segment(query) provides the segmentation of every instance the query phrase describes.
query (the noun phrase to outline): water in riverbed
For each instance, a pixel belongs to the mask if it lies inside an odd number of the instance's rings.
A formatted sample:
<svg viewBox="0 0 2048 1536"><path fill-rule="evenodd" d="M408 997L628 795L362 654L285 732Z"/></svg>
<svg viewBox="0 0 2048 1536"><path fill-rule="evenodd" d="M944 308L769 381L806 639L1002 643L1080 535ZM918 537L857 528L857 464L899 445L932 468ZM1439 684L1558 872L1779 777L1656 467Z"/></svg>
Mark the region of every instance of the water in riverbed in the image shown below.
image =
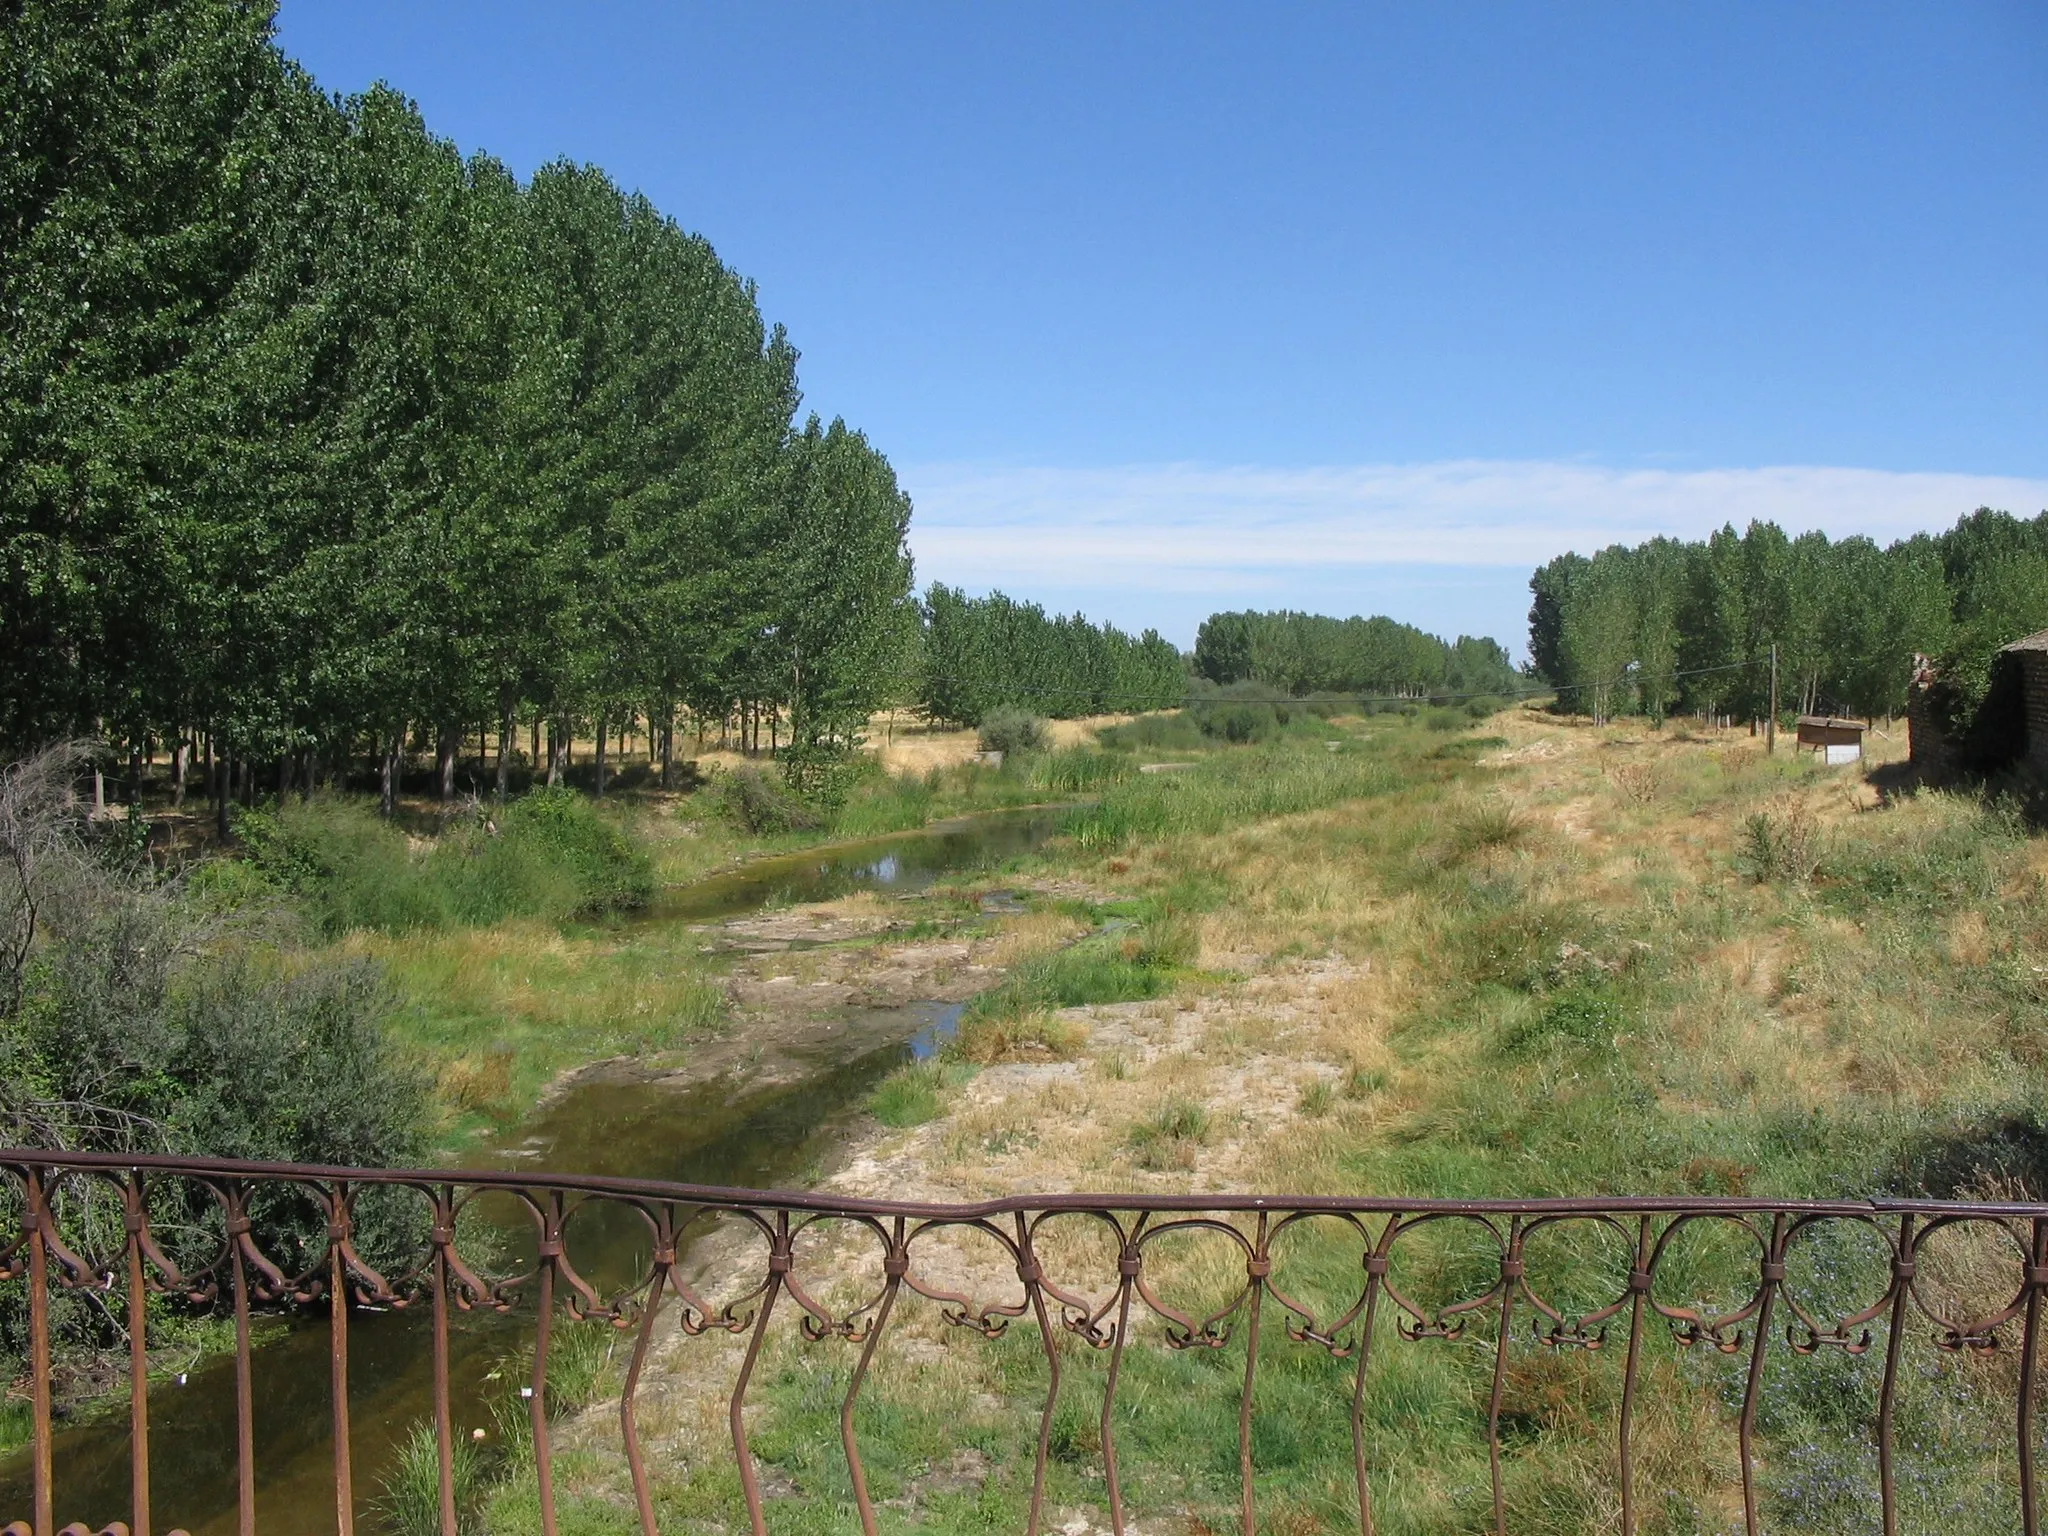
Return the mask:
<svg viewBox="0 0 2048 1536"><path fill-rule="evenodd" d="M819 1162L876 1082L904 1061L931 1053L958 1019L960 1005L921 1003L841 1018L819 1043L814 1070L797 1080L748 1087L723 1078L677 1087L625 1071L592 1073L552 1100L471 1164L745 1187L798 1183ZM922 832L761 861L665 895L641 921L700 922L863 889L915 891L948 874L993 865L1033 849L1055 834L1061 813L1042 809L965 819ZM306 1533L335 1530L327 1328L312 1318L256 1351L253 1364L259 1529ZM233 1530L235 1459L233 1361L219 1356L203 1362L182 1382L152 1387L152 1491L161 1527L180 1522L198 1536ZM359 1510L376 1496L381 1475L415 1423L431 1414L431 1365L426 1317L411 1313L361 1313L351 1319L349 1372L354 1476ZM126 1413L60 1428L55 1450L58 1517L102 1524L127 1515L129 1456ZM626 1211L599 1208L572 1228L570 1259L600 1289L624 1283L642 1269L648 1249L645 1225ZM485 1377L531 1318L508 1325L487 1317L464 1317L452 1348L452 1398L480 1428ZM0 1464L0 1513L28 1510L26 1456ZM828 1044L833 1037L863 1041L853 1054Z"/></svg>

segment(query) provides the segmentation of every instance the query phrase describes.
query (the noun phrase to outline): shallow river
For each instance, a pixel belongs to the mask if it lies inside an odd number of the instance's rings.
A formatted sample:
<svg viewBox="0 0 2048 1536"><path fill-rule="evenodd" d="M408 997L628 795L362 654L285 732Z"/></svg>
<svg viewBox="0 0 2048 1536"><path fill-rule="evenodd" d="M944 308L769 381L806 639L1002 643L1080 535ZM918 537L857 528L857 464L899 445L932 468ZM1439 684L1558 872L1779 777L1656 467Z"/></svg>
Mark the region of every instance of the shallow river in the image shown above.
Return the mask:
<svg viewBox="0 0 2048 1536"><path fill-rule="evenodd" d="M960 1016L959 1004L914 1003L821 1021L813 1070L797 1081L755 1086L721 1076L679 1087L613 1069L583 1076L494 1143L464 1156L468 1165L767 1188L799 1175L828 1151L868 1092L896 1066L935 1050ZM780 904L820 900L867 888L907 894L952 873L997 865L1036 848L1056 833L1064 812L1043 808L968 817L916 832L760 860L664 895L628 923L717 921ZM334 1530L327 1327L310 1318L256 1351L254 1364L258 1528L311 1535ZM232 1359L218 1356L150 1392L152 1502L161 1528L181 1523L197 1536L234 1530L235 1429ZM358 1507L365 1511L404 1436L432 1412L429 1335L418 1313L364 1313L351 1321L350 1356L352 1464ZM127 1418L123 1412L60 1428L55 1448L58 1514L100 1525L126 1517L129 1497ZM451 1350L452 1399L481 1425L481 1380L511 1341L515 1323L473 1316L461 1319ZM618 1212L615 1223L577 1226L574 1262L602 1290L636 1272L647 1251L644 1225ZM0 1512L28 1510L27 1457L0 1462ZM864 1041L855 1055L833 1040Z"/></svg>

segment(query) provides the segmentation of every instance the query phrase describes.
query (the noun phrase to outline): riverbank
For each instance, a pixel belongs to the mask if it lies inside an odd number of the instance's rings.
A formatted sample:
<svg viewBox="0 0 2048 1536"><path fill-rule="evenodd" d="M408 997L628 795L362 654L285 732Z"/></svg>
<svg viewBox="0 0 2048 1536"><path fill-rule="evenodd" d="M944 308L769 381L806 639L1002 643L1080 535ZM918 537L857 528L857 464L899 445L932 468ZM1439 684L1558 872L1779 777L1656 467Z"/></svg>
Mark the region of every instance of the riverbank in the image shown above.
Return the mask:
<svg viewBox="0 0 2048 1536"><path fill-rule="evenodd" d="M1525 711L1448 741L1402 725L1374 726L1381 786L1289 815L1211 826L1198 814L1160 832L1063 845L1047 868L1195 930L1194 952L1161 997L1056 1009L991 1060L924 1069L918 1093L875 1097L895 1125L871 1121L823 1176L826 1190L947 1200L1032 1190L1361 1192L1444 1197L1598 1193L2039 1196L2042 1172L2030 1158L2048 1079L2033 1043L2048 1034L2048 853L2007 808L1953 795L1913 792L1887 743L1860 769L1832 772L1734 733L1562 722ZM1034 1342L991 1346L909 1302L863 1395L862 1436L873 1492L929 1531L973 1530L1020 1514L1032 1456ZM1390 1347L1367 1430L1382 1530L1456 1530L1484 1517L1490 1340L1481 1349ZM1139 1529L1222 1529L1235 1519L1235 1347L1220 1374L1149 1340L1126 1357L1119 1435ZM1576 1533L1611 1522L1614 1364L1603 1356L1518 1351L1504 1387L1514 1528ZM1733 1487L1730 1369L1660 1343L1646 1361L1636 1446L1641 1485L1660 1490L1655 1529L1716 1529ZM1271 1529L1307 1531L1350 1524L1344 1369L1273 1334L1281 1385L1260 1409L1261 1500ZM851 1357L777 1334L758 1379L755 1444L789 1529L826 1528L849 1511L833 1413ZM726 1342L669 1338L640 1390L667 1516L731 1521L738 1506L721 1417L735 1362ZM1803 1479L1798 1447L1866 1444L1873 1382L1820 1369L1774 1384L1761 1430L1769 1515L1801 1531L1859 1529L1858 1488ZM1920 1489L1991 1520L2008 1434L1936 1360L1912 1412L1950 1427L1907 1451ZM1068 1531L1108 1528L1086 1430L1101 1361L1072 1355L1075 1454L1054 1456L1048 1495ZM618 1498L620 1469L598 1415L575 1430L571 1502L595 1511ZM1001 1254L939 1234L925 1261L947 1286L1008 1294ZM705 1244L693 1282L720 1298L741 1260ZM1974 1274L1960 1249L1925 1280L1934 1297L1967 1295ZM517 1490L494 1505L492 1530L523 1529Z"/></svg>

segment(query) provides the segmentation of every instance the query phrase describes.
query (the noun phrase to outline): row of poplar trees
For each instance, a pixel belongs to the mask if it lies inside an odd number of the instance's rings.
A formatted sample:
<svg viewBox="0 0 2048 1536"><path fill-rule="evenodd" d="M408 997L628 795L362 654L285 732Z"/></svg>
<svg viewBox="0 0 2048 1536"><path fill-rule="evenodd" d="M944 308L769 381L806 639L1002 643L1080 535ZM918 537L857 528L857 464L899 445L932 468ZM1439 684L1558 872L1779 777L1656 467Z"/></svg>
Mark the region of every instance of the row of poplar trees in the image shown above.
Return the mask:
<svg viewBox="0 0 2048 1536"><path fill-rule="evenodd" d="M1266 612L1245 611L1212 614L1199 629L1193 659L1195 672L1220 685L1253 681L1296 696L1322 692L1400 696L1512 694L1527 687L1505 650L1490 638L1461 636L1452 642L1383 616L1339 618L1290 611Z"/></svg>
<svg viewBox="0 0 2048 1536"><path fill-rule="evenodd" d="M1108 623L1092 624L1081 615L1049 616L1039 604L1012 599L999 592L978 598L936 582L926 595L917 705L930 719L976 725L997 709L1018 709L1059 719L1179 706L1187 691L1187 672L1180 651L1151 629L1134 637Z"/></svg>
<svg viewBox="0 0 2048 1536"><path fill-rule="evenodd" d="M1919 652L1935 660L1947 709L1959 729L1983 697L1999 647L2048 625L2048 512L2030 521L1981 508L1942 534L1922 534L1881 547L1863 536L1831 541L1819 531L1791 537L1773 523L1752 523L1740 534L1731 525L1698 542L1663 539L1555 558L1531 577L1530 660L1543 675L1564 688L1563 706L1598 717L1635 712L1658 718L1676 710L1757 720L1770 709L1770 653L1777 649L1781 708L1874 717L1903 712Z"/></svg>
<svg viewBox="0 0 2048 1536"><path fill-rule="evenodd" d="M445 784L457 742L487 724L505 752L545 721L554 768L573 729L606 733L637 713L665 732L685 708L701 720L762 719L802 744L842 741L897 684L917 622L905 537L910 509L885 458L843 423L798 422L797 353L711 246L591 166L555 162L522 183L488 155L463 156L390 89L333 98L274 47L269 7L230 0L15 0L0 36L0 592L0 747L89 733L126 747L206 739L225 786L230 760L289 781L368 754L389 779L411 743L438 746Z"/></svg>

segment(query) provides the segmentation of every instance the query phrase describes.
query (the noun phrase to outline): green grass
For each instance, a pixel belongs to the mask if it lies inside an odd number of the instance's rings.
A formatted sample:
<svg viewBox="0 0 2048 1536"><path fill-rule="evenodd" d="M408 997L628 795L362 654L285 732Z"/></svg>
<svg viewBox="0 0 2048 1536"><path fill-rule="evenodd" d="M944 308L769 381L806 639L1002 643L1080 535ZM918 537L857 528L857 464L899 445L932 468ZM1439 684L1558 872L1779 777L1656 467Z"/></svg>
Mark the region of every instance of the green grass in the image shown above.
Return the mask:
<svg viewBox="0 0 2048 1536"><path fill-rule="evenodd" d="M644 1056L681 1049L723 1026L727 1007L722 985L699 949L702 937L663 923L577 930L524 921L483 928L356 936L347 946L380 960L405 999L389 1025L401 1043L431 1067L445 1116L436 1133L444 1150L461 1145L475 1129L516 1121L559 1073L592 1060L623 1054Z"/></svg>
<svg viewBox="0 0 2048 1536"><path fill-rule="evenodd" d="M1169 839L1213 834L1225 829L1389 792L1403 782L1403 773L1380 752L1350 744L1336 752L1309 749L1298 743L1207 754L1188 772L1136 776L1106 789L1096 804L1075 809L1068 817L1066 830L1086 850L1122 848L1143 839Z"/></svg>
<svg viewBox="0 0 2048 1536"><path fill-rule="evenodd" d="M885 1078L869 1096L868 1109L883 1125L899 1129L917 1126L938 1118L945 1106L945 1095L968 1079L972 1073L955 1064L933 1059L908 1063Z"/></svg>
<svg viewBox="0 0 2048 1536"><path fill-rule="evenodd" d="M289 892L322 930L336 938L359 929L393 933L491 924L520 917L552 921L638 906L653 892L653 868L647 856L605 812L572 791L539 789L508 804L447 825L422 847L414 847L402 830L379 819L369 801L324 797L240 813L235 824L247 859L264 876Z"/></svg>

